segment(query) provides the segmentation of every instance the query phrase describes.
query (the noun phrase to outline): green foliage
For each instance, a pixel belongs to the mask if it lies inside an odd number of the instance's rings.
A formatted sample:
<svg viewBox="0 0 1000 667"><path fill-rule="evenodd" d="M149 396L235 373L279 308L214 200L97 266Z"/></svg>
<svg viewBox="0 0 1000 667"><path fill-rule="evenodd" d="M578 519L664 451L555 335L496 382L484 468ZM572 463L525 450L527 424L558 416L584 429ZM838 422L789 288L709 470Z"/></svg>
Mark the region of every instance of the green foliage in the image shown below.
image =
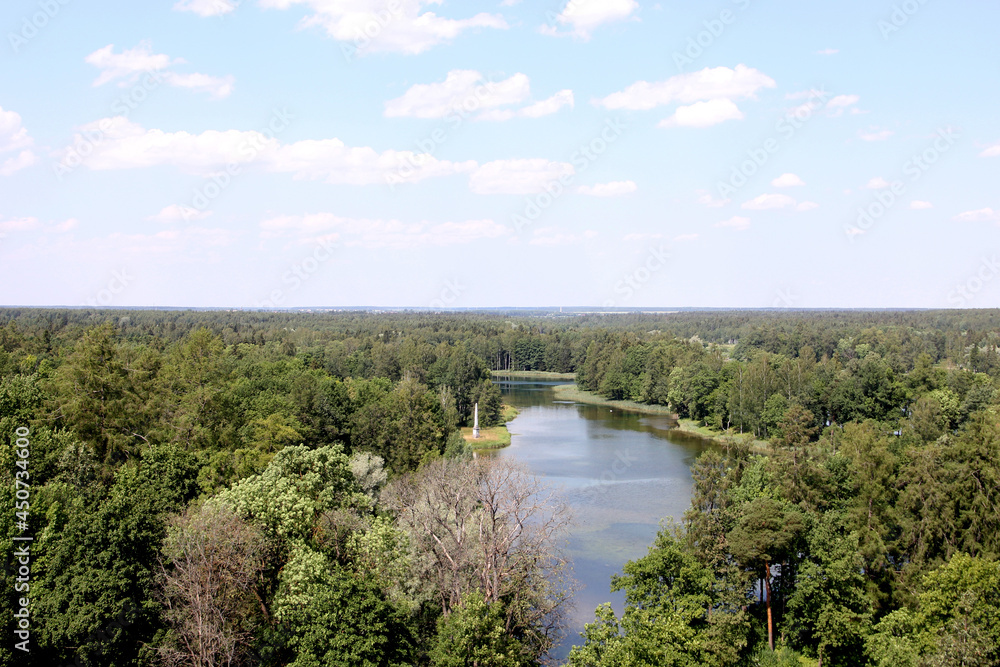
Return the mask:
<svg viewBox="0 0 1000 667"><path fill-rule="evenodd" d="M506 627L506 614L500 603L487 604L481 592L473 591L463 597L461 604L438 620L437 631L429 652L431 663L435 667L525 667L536 664L517 640L510 636Z"/></svg>
<svg viewBox="0 0 1000 667"><path fill-rule="evenodd" d="M276 454L271 462L261 474L243 480L219 495L220 500L228 504L240 515L265 529L268 533L284 540L301 541L312 538L321 514L355 502L365 506L368 502L351 471L349 459L337 444L312 450L304 446L287 447Z"/></svg>
<svg viewBox="0 0 1000 667"><path fill-rule="evenodd" d="M293 652L295 658L288 663L289 667L387 667L409 664L414 641L407 615L385 599L375 581L369 576L351 574L337 566L320 553L304 547L295 550L290 560L281 571L278 590L272 607L275 620L284 627L285 646Z"/></svg>

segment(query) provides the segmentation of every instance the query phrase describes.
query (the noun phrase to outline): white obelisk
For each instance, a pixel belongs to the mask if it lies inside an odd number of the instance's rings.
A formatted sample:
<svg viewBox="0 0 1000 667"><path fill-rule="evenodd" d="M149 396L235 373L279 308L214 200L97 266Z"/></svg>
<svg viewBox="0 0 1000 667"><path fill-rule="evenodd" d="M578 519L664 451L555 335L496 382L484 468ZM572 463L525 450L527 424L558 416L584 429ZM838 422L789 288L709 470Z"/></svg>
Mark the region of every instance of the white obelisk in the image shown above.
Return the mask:
<svg viewBox="0 0 1000 667"><path fill-rule="evenodd" d="M480 434L480 430L478 418L478 402L475 405L474 419L473 434L473 439L478 439Z"/></svg>

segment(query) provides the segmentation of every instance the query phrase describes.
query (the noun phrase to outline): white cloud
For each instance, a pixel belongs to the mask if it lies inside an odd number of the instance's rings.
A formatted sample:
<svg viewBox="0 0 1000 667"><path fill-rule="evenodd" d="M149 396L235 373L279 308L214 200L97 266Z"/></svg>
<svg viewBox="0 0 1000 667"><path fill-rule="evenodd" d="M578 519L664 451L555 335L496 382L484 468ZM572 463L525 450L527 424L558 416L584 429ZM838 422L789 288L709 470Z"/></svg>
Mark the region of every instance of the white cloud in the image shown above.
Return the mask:
<svg viewBox="0 0 1000 667"><path fill-rule="evenodd" d="M574 36L584 39L589 39L595 29L604 24L628 19L638 7L638 3L634 0L570 0L556 17L556 22L562 26L569 28ZM558 35L558 30L553 26L543 26L541 31L545 34Z"/></svg>
<svg viewBox="0 0 1000 667"><path fill-rule="evenodd" d="M264 220L260 223L261 239L318 239L335 240L346 247L381 248L392 248L403 249L428 246L448 246L464 244L483 239L495 239L511 234L511 229L490 219L435 223L425 221L407 222L396 220L346 218L329 213L278 216Z"/></svg>
<svg viewBox="0 0 1000 667"><path fill-rule="evenodd" d="M481 109L488 109L522 102L530 96L529 78L524 73L518 73L502 81L495 82L487 81L480 72L472 70L451 70L443 82L414 85L400 97L386 102L384 116L390 117L442 118L453 112L465 114Z"/></svg>
<svg viewBox="0 0 1000 667"><path fill-rule="evenodd" d="M673 116L659 122L658 127L691 127L702 128L712 126L728 120L740 120L745 116L731 100L723 98L702 102L697 102L689 106L678 107Z"/></svg>
<svg viewBox="0 0 1000 667"><path fill-rule="evenodd" d="M38 162L38 157L30 150L23 150L17 156L6 159L0 166L0 175L7 176L15 172L35 164Z"/></svg>
<svg viewBox="0 0 1000 667"><path fill-rule="evenodd" d="M804 201L799 203L796 207L796 211L802 212L811 210L819 208L819 204L815 202L809 201Z"/></svg>
<svg viewBox="0 0 1000 667"><path fill-rule="evenodd" d="M533 231L531 240L529 242L530 245L544 246L550 246L569 245L574 244L597 237L598 233L594 230L585 230L583 234L579 234L568 232L556 227L543 227Z"/></svg>
<svg viewBox="0 0 1000 667"><path fill-rule="evenodd" d="M930 209L934 207L932 203L930 202L918 200L913 200L910 204L909 208L912 210L917 210Z"/></svg>
<svg viewBox="0 0 1000 667"><path fill-rule="evenodd" d="M234 11L238 4L237 0L180 0L172 7L176 11L185 11L192 12L203 17L220 16Z"/></svg>
<svg viewBox="0 0 1000 667"><path fill-rule="evenodd" d="M151 43L144 41L132 49L124 50L120 53L114 53L114 45L110 44L86 56L85 61L101 70L93 85L97 87L113 81L119 81L120 86L132 85L143 73L162 72L161 77L169 85L206 92L216 98L226 97L233 91L235 81L234 76L218 77L197 73L182 74L165 70L174 65L186 63L182 58L172 59L164 54L153 54Z"/></svg>
<svg viewBox="0 0 1000 667"><path fill-rule="evenodd" d="M553 114L557 112L562 108L567 106L573 109L574 103L574 98L572 90L566 89L558 92L551 97L523 108L517 111L517 115L523 117L535 118Z"/></svg>
<svg viewBox="0 0 1000 667"><path fill-rule="evenodd" d="M719 208L731 202L731 199L716 200L708 190L696 190L695 194L699 195L697 201L698 203L710 208Z"/></svg>
<svg viewBox="0 0 1000 667"><path fill-rule="evenodd" d="M184 63L182 59L173 60L165 54L153 54L151 45L148 41L144 41L132 49L124 50L118 54L113 53L114 45L110 44L93 52L85 57L85 61L101 70L93 85L97 87L116 80L125 79L119 85L126 85L134 81L140 74L163 70L175 64Z"/></svg>
<svg viewBox="0 0 1000 667"><path fill-rule="evenodd" d="M700 235L696 233L691 233L689 234L684 234L674 237L673 242L684 242L696 240Z"/></svg>
<svg viewBox="0 0 1000 667"><path fill-rule="evenodd" d="M370 147L349 147L340 139L308 140L282 145L276 138L257 131L209 130L198 134L147 129L122 117L116 117L95 122L82 127L83 132L101 136L102 140L92 144L93 150L83 163L92 170L107 170L172 165L188 173L205 175L232 164L239 165L257 162L270 171L290 173L301 179L325 180L330 183L360 185L384 183L391 177L397 182L416 182L427 178L471 171L477 164L472 161L457 163L439 160L430 155L391 150L379 152ZM67 148L63 161L68 160L73 148ZM73 143L85 141L81 132Z"/></svg>
<svg viewBox="0 0 1000 667"><path fill-rule="evenodd" d="M18 232L29 231L38 228L39 222L37 218L33 217L27 217L7 219L0 216L0 232Z"/></svg>
<svg viewBox="0 0 1000 667"><path fill-rule="evenodd" d="M858 103L861 97L857 95L852 95L842 94L834 97L827 102L826 107L829 109L844 108L852 106Z"/></svg>
<svg viewBox="0 0 1000 667"><path fill-rule="evenodd" d="M744 230L748 228L751 222L749 218L739 216L735 216L731 218L715 224L714 227L733 228L739 230Z"/></svg>
<svg viewBox="0 0 1000 667"><path fill-rule="evenodd" d="M79 220L75 218L69 218L63 222L56 225L51 229L58 233L65 233L70 231L76 228L79 224Z"/></svg>
<svg viewBox="0 0 1000 667"><path fill-rule="evenodd" d="M799 176L793 173L785 173L772 180L771 184L772 186L782 188L800 186L804 186L805 184Z"/></svg>
<svg viewBox="0 0 1000 667"><path fill-rule="evenodd" d="M6 176L36 163L38 159L30 148L33 144L33 140L29 135L27 129L23 126L21 117L18 113L11 111L6 111L0 106L0 154L18 151L17 155L3 159L0 165L0 175Z"/></svg>
<svg viewBox="0 0 1000 667"><path fill-rule="evenodd" d="M306 140L283 146L264 158L270 171L294 173L296 178L326 181L335 184L363 185L392 182L414 183L426 179L471 171L477 166L473 160L459 163L436 159L428 154L418 154L411 151L386 150L381 153L370 147L348 147L339 139L323 140Z"/></svg>
<svg viewBox="0 0 1000 667"><path fill-rule="evenodd" d="M1000 142L987 148L979 154L982 157L996 157L1000 156Z"/></svg>
<svg viewBox="0 0 1000 667"><path fill-rule="evenodd" d="M791 208L796 206L796 201L792 198L786 195L780 194L762 194L757 197L749 201L743 203L741 207L748 210L761 210Z"/></svg>
<svg viewBox="0 0 1000 667"><path fill-rule="evenodd" d="M823 49L816 52L817 55L834 55L839 53L839 49L827 48L828 49Z"/></svg>
<svg viewBox="0 0 1000 667"><path fill-rule="evenodd" d="M882 177L874 177L863 187L867 189L884 189L890 187L890 183Z"/></svg>
<svg viewBox="0 0 1000 667"><path fill-rule="evenodd" d="M163 208L157 215L146 217L150 220L166 223L171 223L179 221L198 220L204 219L212 215L212 211L201 211L186 206L174 204Z"/></svg>
<svg viewBox="0 0 1000 667"><path fill-rule="evenodd" d="M858 135L862 140L871 142L876 141L885 141L895 133L893 131L886 129L880 130L876 128L873 128L867 131L859 131Z"/></svg>
<svg viewBox="0 0 1000 667"><path fill-rule="evenodd" d="M232 75L221 77L216 77L198 73L182 74L167 72L164 77L168 84L176 87L187 88L197 91L209 93L213 98L220 99L226 97L233 91L235 79Z"/></svg>
<svg viewBox="0 0 1000 667"><path fill-rule="evenodd" d="M598 105L611 109L646 110L676 102L687 104L724 98L729 99L755 98L760 89L777 87L774 80L755 69L739 64L733 69L725 67L706 68L697 72L676 75L662 82L639 81L620 91L596 101Z"/></svg>
<svg viewBox="0 0 1000 667"><path fill-rule="evenodd" d="M581 186L576 190L580 194L601 197L618 197L637 191L637 184L630 180L628 181L618 181L596 184L592 186Z"/></svg>
<svg viewBox="0 0 1000 667"><path fill-rule="evenodd" d="M501 15L482 13L466 19L448 19L423 9L428 5L440 5L443 0L397 0L389 4L384 0L259 0L262 8L288 9L293 5L303 4L314 13L301 21L301 27L321 26L332 39L347 43L342 48L348 56L378 51L417 54L456 37L464 31L476 28L507 29L508 25Z"/></svg>
<svg viewBox="0 0 1000 667"><path fill-rule="evenodd" d="M958 215L953 218L955 221L966 222L995 221L1000 222L1000 212L996 212L991 208L987 207L982 209L967 211Z"/></svg>
<svg viewBox="0 0 1000 667"><path fill-rule="evenodd" d="M563 177L575 174L572 164L561 162L555 162L544 159L512 159L493 161L480 166L470 175L469 184L472 191L478 194L531 194L544 191L545 186Z"/></svg>
<svg viewBox="0 0 1000 667"><path fill-rule="evenodd" d="M5 152L17 150L31 146L33 142L26 129L22 124L22 118L18 113L11 111L6 111L0 106L0 152Z"/></svg>

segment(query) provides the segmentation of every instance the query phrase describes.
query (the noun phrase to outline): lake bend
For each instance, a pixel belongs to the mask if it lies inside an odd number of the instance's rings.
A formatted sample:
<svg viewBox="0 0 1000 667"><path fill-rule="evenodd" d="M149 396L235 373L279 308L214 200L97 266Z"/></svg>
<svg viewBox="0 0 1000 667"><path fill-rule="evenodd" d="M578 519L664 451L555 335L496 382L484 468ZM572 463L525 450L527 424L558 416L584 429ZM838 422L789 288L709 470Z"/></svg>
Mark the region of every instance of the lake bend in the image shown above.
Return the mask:
<svg viewBox="0 0 1000 667"><path fill-rule="evenodd" d="M595 606L610 601L619 615L624 606L624 593L610 593L610 576L620 572L625 562L645 555L663 520L671 517L679 521L689 505L692 483L690 468L697 456L709 446L704 440L672 428L667 416L641 414L608 407L558 400L552 387L567 381L497 380L505 402L518 408L521 413L507 426L512 434L511 446L498 451L497 456L517 458L554 488L559 489L572 510L573 522L568 535L568 553L579 588L574 597L574 607L568 615L566 635L550 656L564 660L572 646L582 643L583 624L593 621Z"/></svg>

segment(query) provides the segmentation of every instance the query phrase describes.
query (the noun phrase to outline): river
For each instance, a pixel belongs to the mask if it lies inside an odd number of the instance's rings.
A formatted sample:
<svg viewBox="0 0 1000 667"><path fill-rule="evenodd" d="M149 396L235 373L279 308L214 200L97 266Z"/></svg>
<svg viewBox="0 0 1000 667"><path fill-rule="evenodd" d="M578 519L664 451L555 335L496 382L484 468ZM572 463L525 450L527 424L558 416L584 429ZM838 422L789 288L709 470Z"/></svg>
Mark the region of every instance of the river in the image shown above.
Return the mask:
<svg viewBox="0 0 1000 667"><path fill-rule="evenodd" d="M579 635L585 623L593 621L595 606L611 600L618 615L623 611L624 593L610 594L610 575L620 572L625 562L645 555L665 517L680 519L689 504L692 484L689 467L706 446L703 441L670 428L667 418L557 400L552 387L563 382L498 381L505 402L519 408L520 414L507 426L513 435L511 444L497 455L519 459L550 484L560 489L573 511L574 522L569 534L568 553L573 562L573 574L581 586L574 598L575 607L569 615L567 636L551 655L563 660L572 646L583 642Z"/></svg>

